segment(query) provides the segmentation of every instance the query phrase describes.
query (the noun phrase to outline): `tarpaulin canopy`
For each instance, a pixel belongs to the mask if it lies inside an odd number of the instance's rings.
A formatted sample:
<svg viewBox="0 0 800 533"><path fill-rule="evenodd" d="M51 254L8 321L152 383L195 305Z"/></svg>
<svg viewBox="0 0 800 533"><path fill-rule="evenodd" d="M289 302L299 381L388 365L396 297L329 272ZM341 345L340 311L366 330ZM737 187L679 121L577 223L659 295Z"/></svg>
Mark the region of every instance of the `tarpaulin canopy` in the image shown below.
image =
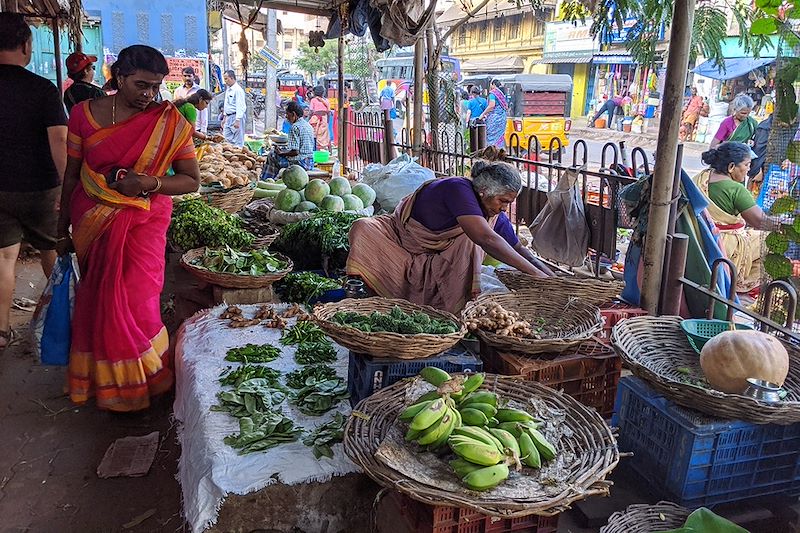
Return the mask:
<svg viewBox="0 0 800 533"><path fill-rule="evenodd" d="M713 60L706 61L700 65L693 69L693 73L706 77L719 80L727 80L743 76L756 69L774 62L775 58L733 58L729 59L724 59L721 65L717 65Z"/></svg>
<svg viewBox="0 0 800 533"><path fill-rule="evenodd" d="M524 60L519 56L504 56L500 57L480 58L473 58L462 61L461 66L461 70L465 72L488 73L521 73L524 69Z"/></svg>

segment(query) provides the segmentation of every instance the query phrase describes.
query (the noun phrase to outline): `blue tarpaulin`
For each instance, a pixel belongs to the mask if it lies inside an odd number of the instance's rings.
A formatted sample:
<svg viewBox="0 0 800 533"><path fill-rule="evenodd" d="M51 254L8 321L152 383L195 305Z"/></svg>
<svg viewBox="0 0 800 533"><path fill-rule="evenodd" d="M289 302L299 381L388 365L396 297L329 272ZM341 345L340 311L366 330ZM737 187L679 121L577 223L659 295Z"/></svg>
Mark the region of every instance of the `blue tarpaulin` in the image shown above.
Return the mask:
<svg viewBox="0 0 800 533"><path fill-rule="evenodd" d="M717 65L713 60L709 60L696 67L693 71L696 74L710 78L720 80L727 80L746 75L751 71L774 62L776 58L733 58L723 60L723 65Z"/></svg>

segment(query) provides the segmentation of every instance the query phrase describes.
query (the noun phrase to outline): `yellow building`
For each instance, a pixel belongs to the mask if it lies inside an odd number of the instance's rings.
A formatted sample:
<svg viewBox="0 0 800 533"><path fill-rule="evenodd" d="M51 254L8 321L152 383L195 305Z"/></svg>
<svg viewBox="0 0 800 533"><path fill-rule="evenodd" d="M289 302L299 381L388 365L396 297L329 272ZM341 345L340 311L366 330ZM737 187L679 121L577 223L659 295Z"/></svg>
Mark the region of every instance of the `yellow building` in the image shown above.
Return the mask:
<svg viewBox="0 0 800 533"><path fill-rule="evenodd" d="M477 15L458 28L450 38L448 54L461 60L461 69L466 74L483 74L548 73L548 66L537 62L542 59L544 42L545 24L554 18L555 1L543 11L536 11L528 5L519 6L507 0L492 0ZM464 17L471 6L456 2L437 18L437 25L445 31Z"/></svg>

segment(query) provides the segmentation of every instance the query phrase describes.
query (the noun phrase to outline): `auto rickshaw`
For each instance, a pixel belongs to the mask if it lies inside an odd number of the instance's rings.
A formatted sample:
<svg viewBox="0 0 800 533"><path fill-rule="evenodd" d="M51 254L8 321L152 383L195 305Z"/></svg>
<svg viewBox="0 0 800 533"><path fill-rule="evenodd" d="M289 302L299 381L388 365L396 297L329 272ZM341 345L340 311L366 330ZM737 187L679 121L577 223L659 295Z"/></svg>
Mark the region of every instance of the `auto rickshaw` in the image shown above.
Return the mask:
<svg viewBox="0 0 800 533"><path fill-rule="evenodd" d="M511 139L514 134L518 135L520 151L529 152L529 139L534 135L538 138L540 151L549 151L552 138L558 138L563 148L569 144L568 135L572 125L569 113L569 102L572 91L572 79L569 75L557 74L548 75L534 74L512 74L508 75L469 75L458 84L467 90L476 85L480 86L485 96L488 92L491 80L496 79L501 82L509 104L508 121L505 136L507 148L517 146L516 140L512 145Z"/></svg>
<svg viewBox="0 0 800 533"><path fill-rule="evenodd" d="M352 106L357 112L370 103L370 97L367 85L363 79L357 76L345 73L344 78L345 90L347 98L347 105ZM317 84L322 86L326 89L328 101L332 109L337 109L338 103L338 74L334 72L324 75L318 79Z"/></svg>

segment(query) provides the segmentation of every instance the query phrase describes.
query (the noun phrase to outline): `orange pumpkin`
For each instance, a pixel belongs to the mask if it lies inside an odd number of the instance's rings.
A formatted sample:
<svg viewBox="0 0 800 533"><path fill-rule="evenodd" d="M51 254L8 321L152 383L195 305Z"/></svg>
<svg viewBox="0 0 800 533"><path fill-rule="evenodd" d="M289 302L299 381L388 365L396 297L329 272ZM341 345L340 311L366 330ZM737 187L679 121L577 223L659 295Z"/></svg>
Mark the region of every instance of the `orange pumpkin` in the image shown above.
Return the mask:
<svg viewBox="0 0 800 533"><path fill-rule="evenodd" d="M782 386L788 374L789 366L789 357L786 349L776 337L762 332L745 330L737 330L720 333L707 342L701 351L700 364L707 380L713 388L726 393L741 394L747 387L746 378L755 378L765 380Z"/></svg>

